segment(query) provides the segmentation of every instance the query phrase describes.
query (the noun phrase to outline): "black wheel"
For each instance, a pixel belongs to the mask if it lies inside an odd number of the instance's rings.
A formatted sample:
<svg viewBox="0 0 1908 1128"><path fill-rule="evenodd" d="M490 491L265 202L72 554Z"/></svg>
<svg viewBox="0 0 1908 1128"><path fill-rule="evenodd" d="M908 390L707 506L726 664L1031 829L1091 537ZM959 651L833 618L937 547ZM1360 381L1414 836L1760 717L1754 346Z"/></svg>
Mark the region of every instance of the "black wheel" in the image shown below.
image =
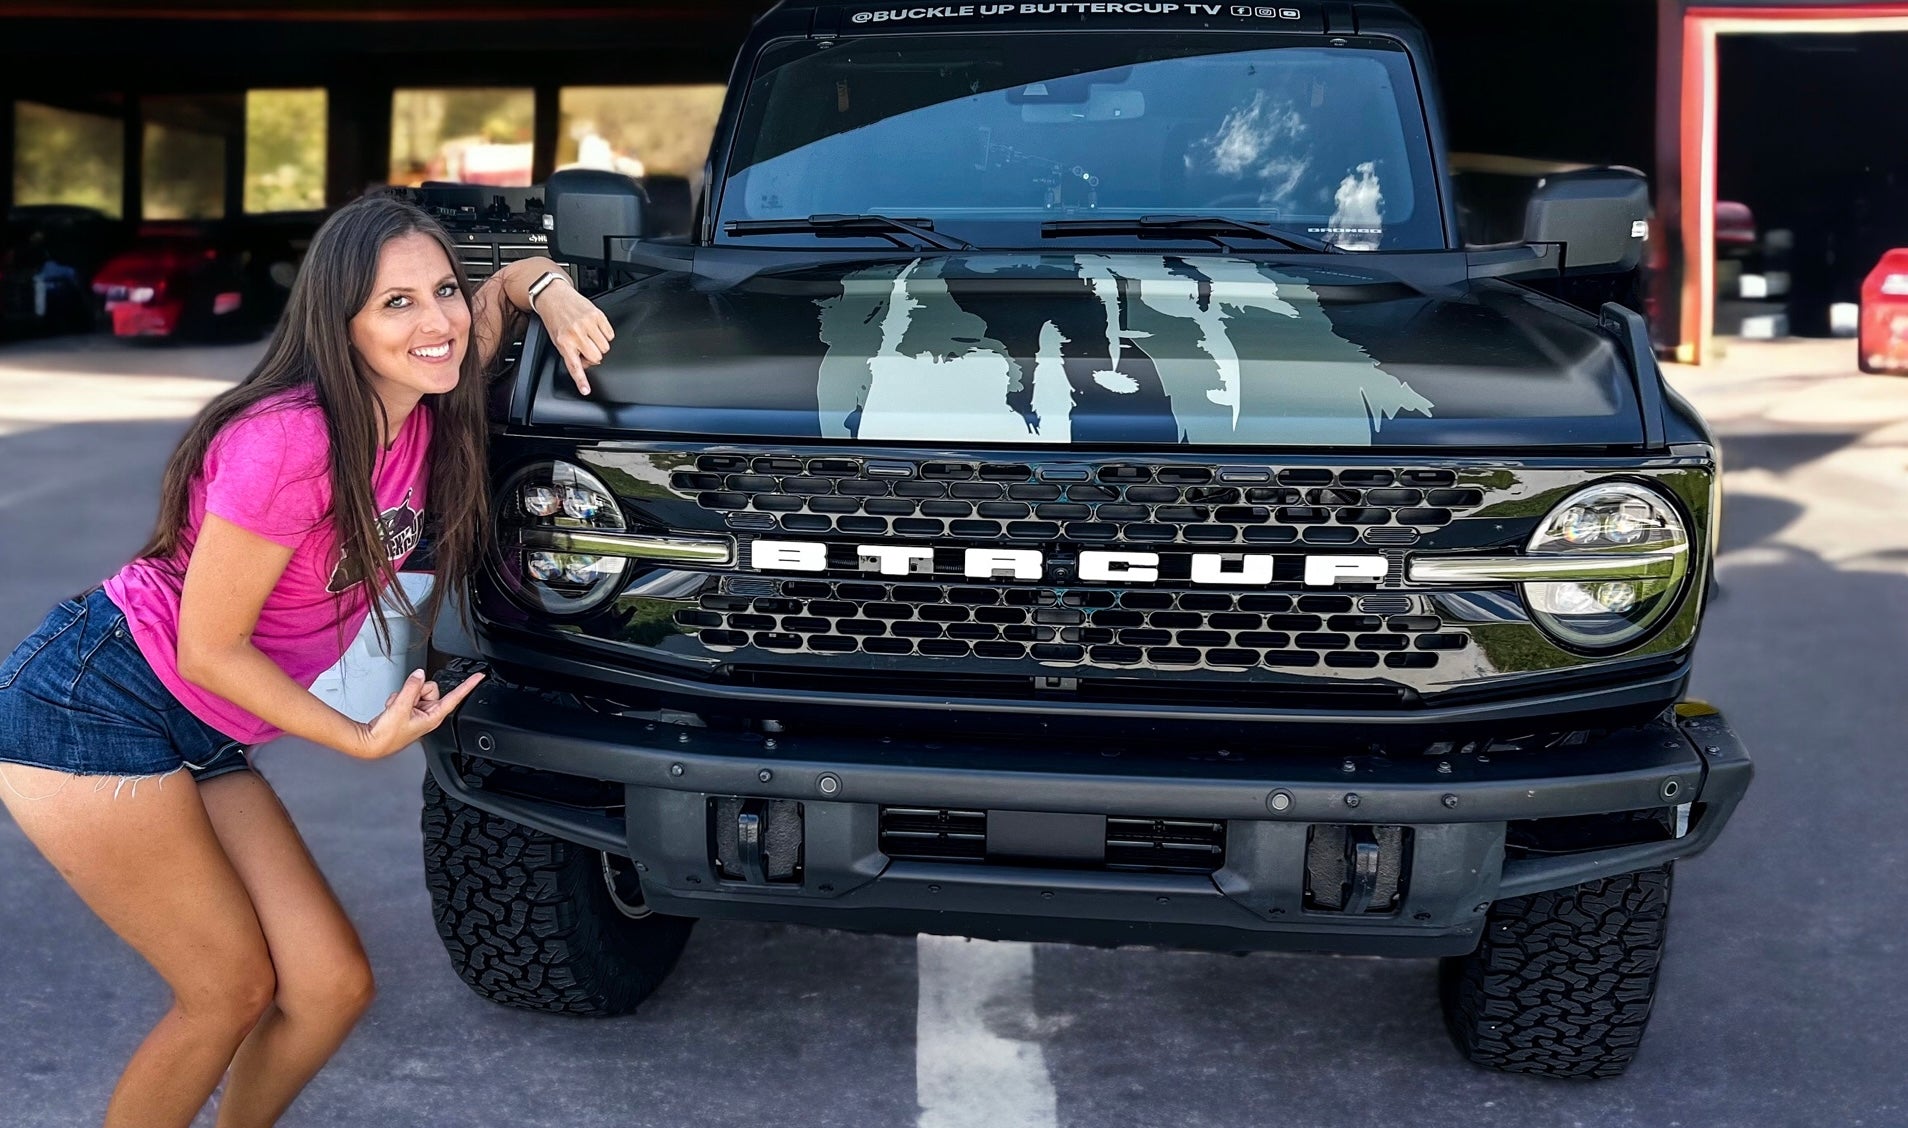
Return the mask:
<svg viewBox="0 0 1908 1128"><path fill-rule="evenodd" d="M1671 867L1665 866L1500 902L1491 907L1480 947L1472 954L1442 961L1441 992L1446 1022L1459 1049L1474 1063L1500 1070L1566 1078L1614 1077L1622 1073L1638 1051L1651 1010L1664 946L1671 890Z"/></svg>
<svg viewBox="0 0 1908 1128"><path fill-rule="evenodd" d="M424 868L437 930L458 974L475 992L493 1001L524 1009L595 1017L628 1014L660 985L679 957L695 921L649 912L628 861L559 839L463 803L445 793L427 771L423 785Z"/></svg>

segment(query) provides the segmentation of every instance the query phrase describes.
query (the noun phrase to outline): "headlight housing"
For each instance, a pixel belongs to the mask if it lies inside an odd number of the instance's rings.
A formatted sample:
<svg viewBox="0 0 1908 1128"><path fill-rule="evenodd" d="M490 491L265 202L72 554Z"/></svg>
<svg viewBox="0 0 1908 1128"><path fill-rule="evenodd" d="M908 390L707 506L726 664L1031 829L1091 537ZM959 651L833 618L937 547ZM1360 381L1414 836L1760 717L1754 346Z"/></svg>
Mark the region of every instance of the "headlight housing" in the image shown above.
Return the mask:
<svg viewBox="0 0 1908 1128"><path fill-rule="evenodd" d="M596 609L614 596L632 562L626 557L568 550L568 534L596 531L618 533L628 528L622 510L610 489L590 472L567 462L551 461L527 466L507 479L495 505L497 542L493 565L505 589L528 607L552 614L578 614Z"/></svg>
<svg viewBox="0 0 1908 1128"><path fill-rule="evenodd" d="M1599 557L1608 558L1608 574L1567 581L1526 582L1521 593L1535 621L1557 641L1579 650L1606 651L1636 644L1668 615L1682 591L1689 568L1689 536L1681 514L1667 498L1646 486L1630 482L1605 482L1575 492L1549 513L1527 545L1528 557L1595 566Z"/></svg>

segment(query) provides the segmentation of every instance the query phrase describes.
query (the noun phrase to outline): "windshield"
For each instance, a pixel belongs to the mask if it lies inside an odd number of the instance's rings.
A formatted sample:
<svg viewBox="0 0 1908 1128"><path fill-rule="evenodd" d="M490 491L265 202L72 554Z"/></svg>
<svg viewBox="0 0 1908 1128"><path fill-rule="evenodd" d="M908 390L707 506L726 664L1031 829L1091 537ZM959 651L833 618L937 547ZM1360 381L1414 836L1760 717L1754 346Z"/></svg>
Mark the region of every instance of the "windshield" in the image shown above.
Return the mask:
<svg viewBox="0 0 1908 1128"><path fill-rule="evenodd" d="M765 51L743 108L720 202L718 240L759 245L815 245L813 234L729 234L726 223L828 214L876 214L929 221L936 230L984 247L1041 246L1040 223L1056 220L1114 220L1164 214L1220 216L1292 230L1352 250L1439 248L1445 246L1422 116L1407 55L1377 44L1321 48L1315 39L1231 35L1056 33L893 36L844 41L825 49L812 42L788 42ZM878 235L859 231L843 241L888 244Z"/></svg>

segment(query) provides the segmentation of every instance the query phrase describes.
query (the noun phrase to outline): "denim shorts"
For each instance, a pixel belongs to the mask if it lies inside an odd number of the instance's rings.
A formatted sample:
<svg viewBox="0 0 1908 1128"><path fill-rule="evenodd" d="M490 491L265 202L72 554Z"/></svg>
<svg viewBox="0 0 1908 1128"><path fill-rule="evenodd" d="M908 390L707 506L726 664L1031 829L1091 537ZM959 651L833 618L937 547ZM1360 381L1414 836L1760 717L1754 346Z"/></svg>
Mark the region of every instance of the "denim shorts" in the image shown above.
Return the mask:
<svg viewBox="0 0 1908 1128"><path fill-rule="evenodd" d="M78 774L137 778L162 775L184 768L199 781L250 768L246 746L211 728L192 715L162 683L136 645L122 613L101 588L58 604L26 640L0 663L0 760Z"/></svg>

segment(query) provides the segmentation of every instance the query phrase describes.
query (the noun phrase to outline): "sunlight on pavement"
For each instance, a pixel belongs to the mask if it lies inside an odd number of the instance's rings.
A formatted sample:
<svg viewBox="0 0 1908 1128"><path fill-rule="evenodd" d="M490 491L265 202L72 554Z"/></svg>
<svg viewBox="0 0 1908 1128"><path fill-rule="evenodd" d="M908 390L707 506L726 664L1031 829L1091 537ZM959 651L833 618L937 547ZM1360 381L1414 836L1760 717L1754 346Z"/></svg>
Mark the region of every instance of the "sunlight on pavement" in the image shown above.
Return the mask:
<svg viewBox="0 0 1908 1128"><path fill-rule="evenodd" d="M192 418L210 399L245 376L264 349L263 342L242 345L175 348L132 347L94 337L10 345L0 349L0 435L14 434L62 424L115 421Z"/></svg>
<svg viewBox="0 0 1908 1128"><path fill-rule="evenodd" d="M1795 507L1795 518L1757 543L1722 554L1718 567L1765 565L1784 551L1807 551L1835 567L1855 571L1908 573L1908 435L1908 378L1860 375L1856 370L1852 341L1808 340L1776 343L1732 342L1721 362L1705 370L1666 365L1669 382L1693 402L1723 439L1727 495L1740 499L1769 497ZM1797 449L1821 452L1790 465L1733 465L1730 446L1775 441L1778 435Z"/></svg>

